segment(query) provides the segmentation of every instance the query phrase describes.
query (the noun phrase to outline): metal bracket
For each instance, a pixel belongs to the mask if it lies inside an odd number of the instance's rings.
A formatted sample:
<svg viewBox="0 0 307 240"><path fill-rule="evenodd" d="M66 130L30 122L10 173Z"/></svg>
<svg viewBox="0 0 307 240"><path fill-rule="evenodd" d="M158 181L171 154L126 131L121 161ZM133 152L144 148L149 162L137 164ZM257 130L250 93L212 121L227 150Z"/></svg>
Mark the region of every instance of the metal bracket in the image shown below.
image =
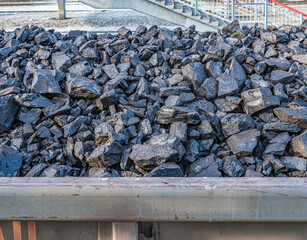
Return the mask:
<svg viewBox="0 0 307 240"><path fill-rule="evenodd" d="M98 222L98 240L138 240L138 223L136 222Z"/></svg>

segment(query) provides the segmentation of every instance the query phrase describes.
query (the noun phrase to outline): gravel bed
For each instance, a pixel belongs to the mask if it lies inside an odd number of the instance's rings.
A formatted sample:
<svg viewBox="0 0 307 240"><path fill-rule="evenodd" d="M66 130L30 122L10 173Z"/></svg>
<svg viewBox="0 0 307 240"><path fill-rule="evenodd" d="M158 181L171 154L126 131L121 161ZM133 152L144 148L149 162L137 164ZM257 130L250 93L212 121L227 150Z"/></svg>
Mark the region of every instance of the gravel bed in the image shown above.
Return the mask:
<svg viewBox="0 0 307 240"><path fill-rule="evenodd" d="M64 34L33 25L19 28L12 32L0 31L0 176L52 177L65 176L116 177L307 177L307 38L307 20L300 26L285 26L278 29L272 26L265 30L257 26L240 28L239 22L235 21L218 32L197 33L195 27L170 29L156 26L148 27L141 25L133 33L125 27L119 28L117 34L104 33L100 34L74 30Z"/></svg>

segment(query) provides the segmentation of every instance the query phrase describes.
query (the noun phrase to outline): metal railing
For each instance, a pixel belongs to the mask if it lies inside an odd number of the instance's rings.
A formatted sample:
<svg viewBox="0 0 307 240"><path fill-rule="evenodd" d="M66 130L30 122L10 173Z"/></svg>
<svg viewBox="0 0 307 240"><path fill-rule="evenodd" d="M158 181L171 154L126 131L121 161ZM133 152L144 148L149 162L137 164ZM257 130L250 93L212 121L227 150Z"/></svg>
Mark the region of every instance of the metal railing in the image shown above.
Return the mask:
<svg viewBox="0 0 307 240"><path fill-rule="evenodd" d="M237 19L241 22L245 24L252 24L259 23L268 26L264 23L267 21L266 16L268 16L267 12L268 8L268 1L266 0L249 0L243 1L237 0L233 0L232 3L233 9L232 19Z"/></svg>
<svg viewBox="0 0 307 240"><path fill-rule="evenodd" d="M265 27L269 25L281 26L284 25L300 25L306 16L307 18L307 14L294 9L277 1L273 0L179 0L180 3L190 7L192 10L194 15L199 15L200 12L216 17L224 21L228 22L232 21L236 18L241 24L248 25L252 25L258 23Z"/></svg>
<svg viewBox="0 0 307 240"><path fill-rule="evenodd" d="M268 14L269 12L268 19L269 23L273 22L278 26L291 24L292 25L297 25L302 23L304 19L304 17L307 17L307 14L303 13L288 6L280 3L277 1L273 0L269 0L270 2L269 6L268 7Z"/></svg>
<svg viewBox="0 0 307 240"><path fill-rule="evenodd" d="M281 26L286 25L297 25L301 24L303 20L307 15L290 7L289 7L274 0L232 0L235 11L234 12L234 19L238 19L241 23L248 24L252 24L257 23L262 24L265 28L269 25Z"/></svg>
<svg viewBox="0 0 307 240"><path fill-rule="evenodd" d="M226 21L232 20L228 17L230 17L231 11L231 2L228 0L207 0L205 1L199 1L199 4L202 10L206 12L208 12L214 16Z"/></svg>

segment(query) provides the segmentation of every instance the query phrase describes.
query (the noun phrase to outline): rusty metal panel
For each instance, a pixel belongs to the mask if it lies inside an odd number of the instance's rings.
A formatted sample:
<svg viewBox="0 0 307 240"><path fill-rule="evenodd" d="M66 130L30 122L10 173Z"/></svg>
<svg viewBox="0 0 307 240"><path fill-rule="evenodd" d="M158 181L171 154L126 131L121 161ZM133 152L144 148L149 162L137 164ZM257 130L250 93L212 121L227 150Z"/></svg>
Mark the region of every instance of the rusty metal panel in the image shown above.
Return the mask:
<svg viewBox="0 0 307 240"><path fill-rule="evenodd" d="M98 240L97 229L97 222L75 222L69 221L71 222L55 221L37 221L36 224L36 230L37 240ZM0 225L3 230L4 240L10 240L14 239L13 235L12 222L10 221L0 221ZM22 239L28 239L27 222L21 222ZM113 240L110 238L105 238L102 240Z"/></svg>
<svg viewBox="0 0 307 240"><path fill-rule="evenodd" d="M138 238L138 224L135 222L113 222L112 225L112 230L113 240L137 240Z"/></svg>
<svg viewBox="0 0 307 240"><path fill-rule="evenodd" d="M224 221L272 221L276 222L291 221L307 221L307 178L301 178L48 178L0 178L0 220L67 220L90 221L136 221L140 222L165 221L203 221L207 222Z"/></svg>
<svg viewBox="0 0 307 240"><path fill-rule="evenodd" d="M159 234L155 240L184 240L188 239L195 240L306 240L307 232L306 223L185 223L163 222L159 224Z"/></svg>

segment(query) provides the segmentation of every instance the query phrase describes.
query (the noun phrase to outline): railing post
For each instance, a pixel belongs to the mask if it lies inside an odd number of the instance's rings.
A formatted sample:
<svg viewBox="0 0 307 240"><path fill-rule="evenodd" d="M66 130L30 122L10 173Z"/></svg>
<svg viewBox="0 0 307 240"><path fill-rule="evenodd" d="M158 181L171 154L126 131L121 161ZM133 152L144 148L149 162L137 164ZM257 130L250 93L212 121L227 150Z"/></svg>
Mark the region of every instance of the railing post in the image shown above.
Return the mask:
<svg viewBox="0 0 307 240"><path fill-rule="evenodd" d="M59 15L59 19L62 20L66 19L66 15L65 2L67 0L57 0L58 4Z"/></svg>
<svg viewBox="0 0 307 240"><path fill-rule="evenodd" d="M195 0L195 15L198 15L198 0Z"/></svg>
<svg viewBox="0 0 307 240"><path fill-rule="evenodd" d="M301 14L301 20L300 18L301 24L302 24L304 20L304 16L305 15Z"/></svg>
<svg viewBox="0 0 307 240"><path fill-rule="evenodd" d="M235 0L232 0L232 21L236 20L235 19Z"/></svg>
<svg viewBox="0 0 307 240"><path fill-rule="evenodd" d="M265 29L267 29L268 25L268 0L265 0Z"/></svg>

